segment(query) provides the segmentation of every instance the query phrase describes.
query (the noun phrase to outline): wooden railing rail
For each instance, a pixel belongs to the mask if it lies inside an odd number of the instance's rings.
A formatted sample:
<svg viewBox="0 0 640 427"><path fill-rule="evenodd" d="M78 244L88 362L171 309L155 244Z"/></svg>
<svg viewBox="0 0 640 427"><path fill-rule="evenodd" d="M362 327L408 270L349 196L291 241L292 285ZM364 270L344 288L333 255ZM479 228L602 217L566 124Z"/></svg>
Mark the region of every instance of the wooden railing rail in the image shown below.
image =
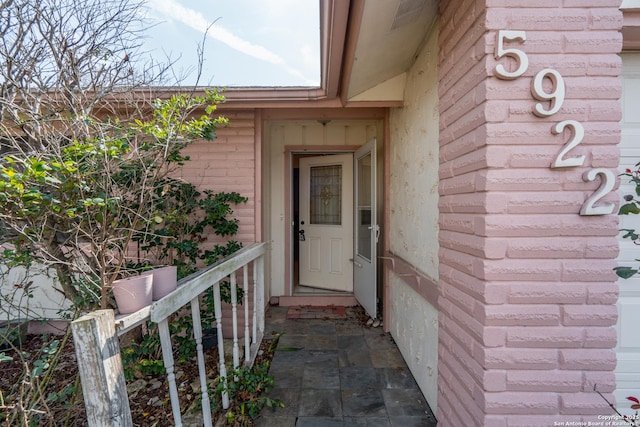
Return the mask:
<svg viewBox="0 0 640 427"><path fill-rule="evenodd" d="M112 310L102 310L91 313L72 322L72 328L88 417L89 425L130 425L131 417L117 337L149 320L158 324L164 365L166 369L174 421L176 426L182 425L180 408L174 370L174 362L169 325L169 317L190 305L193 324L193 335L195 342L202 397L202 410L204 426L212 426L212 421L204 359L200 310L200 294L213 287L216 325L217 329L220 378L226 391L227 373L225 358L220 285L223 280L229 279L231 283L231 296L233 351L233 368L237 369L240 365L238 318L237 272L242 270L242 279L244 318L244 365L253 364L264 333L264 263L265 243L255 243L240 250L232 256L202 270L180 281L176 290L150 306L132 314L115 318ZM249 300L250 290L249 265L253 266L252 273L253 309L251 313ZM223 409L230 407L229 395L223 390L222 399ZM252 329L248 326L251 317Z"/></svg>

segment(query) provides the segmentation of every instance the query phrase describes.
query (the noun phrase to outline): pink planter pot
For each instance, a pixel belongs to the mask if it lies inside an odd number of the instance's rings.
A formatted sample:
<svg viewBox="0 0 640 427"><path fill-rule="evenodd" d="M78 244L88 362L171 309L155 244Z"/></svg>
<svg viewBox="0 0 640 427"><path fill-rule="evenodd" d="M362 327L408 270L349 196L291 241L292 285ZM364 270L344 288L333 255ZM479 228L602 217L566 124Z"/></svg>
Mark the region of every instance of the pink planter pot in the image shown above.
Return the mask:
<svg viewBox="0 0 640 427"><path fill-rule="evenodd" d="M176 289L177 285L177 266L168 266L149 271L149 273L153 275L153 300L156 301L167 295Z"/></svg>
<svg viewBox="0 0 640 427"><path fill-rule="evenodd" d="M118 310L122 314L128 314L133 313L151 304L153 293L153 275L147 274L120 279L113 282L113 290Z"/></svg>

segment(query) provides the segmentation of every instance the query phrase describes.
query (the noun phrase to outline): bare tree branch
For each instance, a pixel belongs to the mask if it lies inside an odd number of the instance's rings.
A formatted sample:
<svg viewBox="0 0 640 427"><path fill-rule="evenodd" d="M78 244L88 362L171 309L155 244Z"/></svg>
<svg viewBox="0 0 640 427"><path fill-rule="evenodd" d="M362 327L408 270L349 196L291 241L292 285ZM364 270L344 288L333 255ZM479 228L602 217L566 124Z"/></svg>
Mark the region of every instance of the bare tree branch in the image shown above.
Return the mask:
<svg viewBox="0 0 640 427"><path fill-rule="evenodd" d="M202 138L198 127L214 125L216 120L195 116L196 110L220 101L216 94L196 98L193 91L185 98L169 97L164 104L158 102L153 84L163 81L172 64L145 58L141 42L146 26L143 0L2 0L0 11L0 207L0 248L12 262L27 264L34 262L56 271L62 292L71 300L79 298L79 283L97 289L105 306L109 285L125 270L134 237L148 232L150 219L154 217L152 202L157 195L156 186L182 161L178 151L191 141ZM202 63L201 58L197 67L200 76Z"/></svg>

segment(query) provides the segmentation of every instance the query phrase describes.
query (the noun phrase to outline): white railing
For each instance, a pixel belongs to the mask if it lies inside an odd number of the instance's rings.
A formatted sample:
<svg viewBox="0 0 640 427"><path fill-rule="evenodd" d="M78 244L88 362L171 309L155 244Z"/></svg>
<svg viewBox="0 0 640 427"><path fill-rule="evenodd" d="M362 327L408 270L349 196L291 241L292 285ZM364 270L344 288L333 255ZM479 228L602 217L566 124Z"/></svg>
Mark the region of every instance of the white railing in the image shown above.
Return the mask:
<svg viewBox="0 0 640 427"><path fill-rule="evenodd" d="M226 391L227 373L225 359L220 282L229 278L231 291L233 369L239 368L240 364L238 321L237 272L242 271L242 278L244 318L244 365L251 365L255 359L264 333L264 263L265 243L255 243L237 252L231 257L221 261L180 281L176 290L150 306L132 314L115 318L112 310L102 310L94 312L72 322L72 326L89 425L131 425L131 418L117 337L149 320L158 324L164 365L166 370L172 409L175 425L181 427L181 411L174 371L174 362L169 325L169 317L190 304L202 396L202 413L205 426L212 426L211 410L207 386L202 339L202 326L200 316L200 294L213 287L219 358L219 375ZM229 395L223 390L222 401L224 410L230 407ZM250 265L253 273L250 293L249 269ZM251 293L253 297L253 311L248 298Z"/></svg>

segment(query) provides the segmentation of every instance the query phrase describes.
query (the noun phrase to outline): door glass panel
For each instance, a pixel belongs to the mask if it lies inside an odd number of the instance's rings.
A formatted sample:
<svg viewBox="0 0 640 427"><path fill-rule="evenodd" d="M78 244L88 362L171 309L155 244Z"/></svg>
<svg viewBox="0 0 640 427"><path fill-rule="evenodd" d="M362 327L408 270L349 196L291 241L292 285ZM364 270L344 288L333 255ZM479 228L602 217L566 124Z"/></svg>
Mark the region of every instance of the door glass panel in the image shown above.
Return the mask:
<svg viewBox="0 0 640 427"><path fill-rule="evenodd" d="M314 166L310 167L310 223L316 225L342 225L342 165L328 165L326 166Z"/></svg>
<svg viewBox="0 0 640 427"><path fill-rule="evenodd" d="M371 153L357 160L357 199L356 253L360 256L370 261L371 255L372 231L371 233L372 220L371 203L372 199L371 176Z"/></svg>

